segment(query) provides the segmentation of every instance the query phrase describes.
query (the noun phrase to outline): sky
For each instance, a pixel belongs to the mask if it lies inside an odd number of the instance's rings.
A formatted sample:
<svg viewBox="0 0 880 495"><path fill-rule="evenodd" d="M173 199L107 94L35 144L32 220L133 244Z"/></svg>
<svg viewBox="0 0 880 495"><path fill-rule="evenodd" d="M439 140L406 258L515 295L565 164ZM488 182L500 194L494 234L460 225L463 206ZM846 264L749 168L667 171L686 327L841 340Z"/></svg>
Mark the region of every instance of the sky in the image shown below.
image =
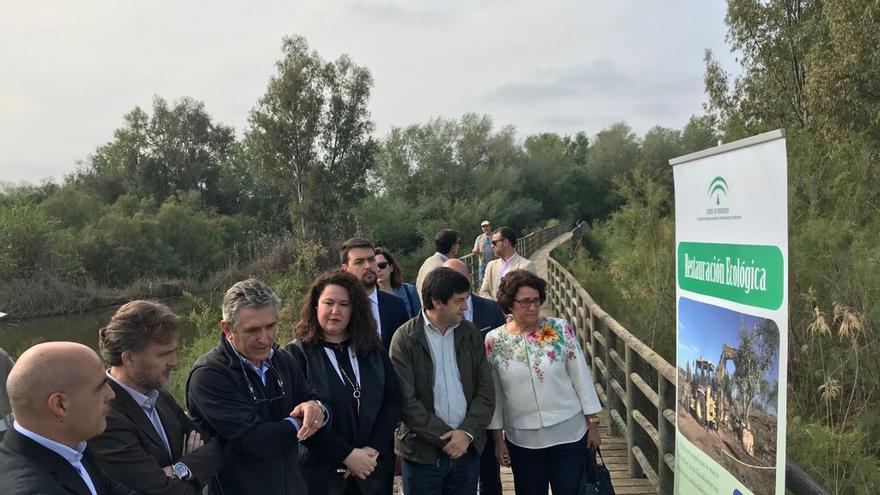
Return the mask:
<svg viewBox="0 0 880 495"><path fill-rule="evenodd" d="M156 0L50 1L8 2L0 11L0 182L13 183L63 179L100 146L110 141L123 116L137 106L149 110L154 95L173 101L186 96L203 102L214 121L234 127L240 137L247 127L248 114L265 90L285 35L303 35L326 61L346 53L371 71L374 82L369 106L379 139L392 129L440 117L455 119L470 111L492 116L496 127L515 125L520 140L535 132L586 133L591 136L618 121L627 122L639 136L655 125L681 129L691 115L704 112L703 51L710 48L728 71L737 72L734 58L725 42L725 3L720 0L685 0L669 2L574 0L485 0L418 0L178 1Z"/></svg>

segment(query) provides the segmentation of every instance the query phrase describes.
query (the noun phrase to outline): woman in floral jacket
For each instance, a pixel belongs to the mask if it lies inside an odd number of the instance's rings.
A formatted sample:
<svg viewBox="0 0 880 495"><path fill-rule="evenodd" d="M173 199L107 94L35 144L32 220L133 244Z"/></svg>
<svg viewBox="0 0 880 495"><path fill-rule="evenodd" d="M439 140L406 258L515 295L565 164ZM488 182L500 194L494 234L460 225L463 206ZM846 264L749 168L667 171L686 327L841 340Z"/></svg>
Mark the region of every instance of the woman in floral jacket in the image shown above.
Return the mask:
<svg viewBox="0 0 880 495"><path fill-rule="evenodd" d="M494 430L497 457L500 465L512 466L516 495L545 495L549 484L554 495L575 495L579 492L581 476L590 451L600 444L599 419L596 415L601 409L591 374L572 327L563 319L542 317L539 310L546 297L546 281L526 270L514 270L505 275L498 292L498 301L504 311L512 316L505 325L492 330L485 339L488 362L493 370L497 406L488 429Z"/></svg>

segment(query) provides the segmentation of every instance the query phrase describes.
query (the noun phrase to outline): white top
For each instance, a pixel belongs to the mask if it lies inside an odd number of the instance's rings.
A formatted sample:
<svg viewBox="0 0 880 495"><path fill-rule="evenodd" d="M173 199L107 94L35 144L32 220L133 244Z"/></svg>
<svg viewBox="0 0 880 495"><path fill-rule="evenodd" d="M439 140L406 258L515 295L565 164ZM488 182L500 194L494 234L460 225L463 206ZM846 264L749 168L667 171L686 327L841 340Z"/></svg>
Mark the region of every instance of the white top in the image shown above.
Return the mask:
<svg viewBox="0 0 880 495"><path fill-rule="evenodd" d="M512 442L525 448L541 448L562 443L568 443L581 437L586 431L585 415L597 413L602 410L589 368L572 327L564 320L557 318L547 318L540 321L537 330L526 334L515 335L507 331L506 325L492 330L486 337L487 359L493 371L496 399L496 408L488 429L504 429Z"/></svg>
<svg viewBox="0 0 880 495"><path fill-rule="evenodd" d="M455 339L455 330L458 326L448 328L442 335L423 312L423 316L425 324L424 328L434 368L433 379L434 413L439 418L451 428L456 429L460 426L467 414L468 405L464 393L456 358Z"/></svg>

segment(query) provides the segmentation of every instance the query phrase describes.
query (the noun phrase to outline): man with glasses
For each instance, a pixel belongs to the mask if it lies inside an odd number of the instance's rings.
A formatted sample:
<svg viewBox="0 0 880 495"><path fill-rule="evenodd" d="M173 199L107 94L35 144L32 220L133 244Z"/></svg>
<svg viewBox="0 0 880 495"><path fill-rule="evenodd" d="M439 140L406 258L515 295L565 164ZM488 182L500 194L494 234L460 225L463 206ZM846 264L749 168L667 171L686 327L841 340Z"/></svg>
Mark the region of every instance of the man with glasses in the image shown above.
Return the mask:
<svg viewBox="0 0 880 495"><path fill-rule="evenodd" d="M538 273L533 262L519 255L516 251L517 235L511 227L503 226L494 231L491 242L495 258L487 264L479 295L486 298L497 299L496 295L502 279L511 270L523 269L534 273Z"/></svg>
<svg viewBox="0 0 880 495"><path fill-rule="evenodd" d="M353 238L344 243L340 252L340 270L351 273L360 280L371 302L371 310L381 339L386 350L390 347L390 342L395 331L410 318L402 299L394 295L378 290L377 284L378 268L373 244L368 240L360 238Z"/></svg>
<svg viewBox="0 0 880 495"><path fill-rule="evenodd" d="M223 493L242 495L297 495L305 493L307 489L299 467L299 441L311 449L320 449L322 428L327 422L329 413L305 380L293 356L275 345L280 300L271 288L255 279L235 283L226 293L223 299L220 343L194 363L187 384L187 402L194 420L208 435L220 438L226 446L223 465L217 477Z"/></svg>
<svg viewBox="0 0 880 495"><path fill-rule="evenodd" d="M99 330L99 346L105 362L111 366L107 373L110 386L116 395L109 412L105 431L90 442L99 466L114 479L145 494L196 495L209 483L221 466L223 448L218 439L206 440L167 390L171 373L177 368L179 320L165 305L137 299L120 307L106 326Z"/></svg>
<svg viewBox="0 0 880 495"><path fill-rule="evenodd" d="M447 259L457 257L459 253L461 241L459 233L453 229L443 229L436 234L434 239L435 249L435 253L426 259L421 266L418 272L416 282L416 287L421 299L422 290L422 286L428 274L435 269L440 267Z"/></svg>

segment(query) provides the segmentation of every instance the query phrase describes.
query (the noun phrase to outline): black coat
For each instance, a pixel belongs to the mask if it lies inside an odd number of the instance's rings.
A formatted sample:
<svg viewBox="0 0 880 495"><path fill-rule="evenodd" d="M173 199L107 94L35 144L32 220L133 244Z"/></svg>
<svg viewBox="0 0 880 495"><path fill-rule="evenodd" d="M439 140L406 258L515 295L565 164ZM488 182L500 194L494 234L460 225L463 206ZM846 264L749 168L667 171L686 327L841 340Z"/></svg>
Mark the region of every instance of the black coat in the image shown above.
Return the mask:
<svg viewBox="0 0 880 495"><path fill-rule="evenodd" d="M379 310L381 329L381 339L387 353L393 336L397 329L409 320L410 318L403 300L395 295L386 293L377 289L377 297Z"/></svg>
<svg viewBox="0 0 880 495"><path fill-rule="evenodd" d="M318 399L317 395L304 378L294 357L286 351L276 348L264 386L256 373L244 366L221 333L219 345L195 361L187 382L187 404L194 421L211 437L219 437L225 444L223 465L217 476L222 492L226 495L300 495L308 492L299 466L299 443L295 427L286 419L295 406L305 401ZM321 429L303 443L319 450L326 427ZM253 386L256 402L247 384Z"/></svg>
<svg viewBox="0 0 880 495"><path fill-rule="evenodd" d="M218 439L208 440L205 445L186 456L181 456L184 445L184 436L194 429L199 430L167 392L161 391L155 404L172 453L170 457L159 435L144 411L124 388L112 380L108 382L116 395L107 416L107 427L101 435L89 441L89 445L100 468L116 480L147 494L196 495L201 493L201 487L208 483L221 466L223 447ZM161 469L178 461L184 463L192 473L192 480L171 479Z"/></svg>
<svg viewBox="0 0 880 495"><path fill-rule="evenodd" d="M304 345L298 340L285 346L297 359L307 380L315 389L319 396L334 412L330 429L323 437L323 451L319 453L308 450L302 453L301 464L310 492L332 495L345 493L345 481L336 471L355 447L370 446L380 452L380 464L371 476L364 481L356 480L364 495L381 493L394 464L393 443L393 433L399 420L402 407L402 397L396 375L387 354L380 350L372 351L358 358L362 396L360 406L360 414L356 417L352 407L350 391L340 380L322 345Z"/></svg>
<svg viewBox="0 0 880 495"><path fill-rule="evenodd" d="M501 309L497 301L485 298L472 294L471 299L473 307L473 323L480 331L481 335L485 338L488 332L506 323L506 318Z"/></svg>
<svg viewBox="0 0 880 495"><path fill-rule="evenodd" d="M0 492L4 495L91 495L85 481L64 458L11 428L0 445ZM98 495L138 494L112 480L99 470L87 449L84 454L82 463L89 475Z"/></svg>

